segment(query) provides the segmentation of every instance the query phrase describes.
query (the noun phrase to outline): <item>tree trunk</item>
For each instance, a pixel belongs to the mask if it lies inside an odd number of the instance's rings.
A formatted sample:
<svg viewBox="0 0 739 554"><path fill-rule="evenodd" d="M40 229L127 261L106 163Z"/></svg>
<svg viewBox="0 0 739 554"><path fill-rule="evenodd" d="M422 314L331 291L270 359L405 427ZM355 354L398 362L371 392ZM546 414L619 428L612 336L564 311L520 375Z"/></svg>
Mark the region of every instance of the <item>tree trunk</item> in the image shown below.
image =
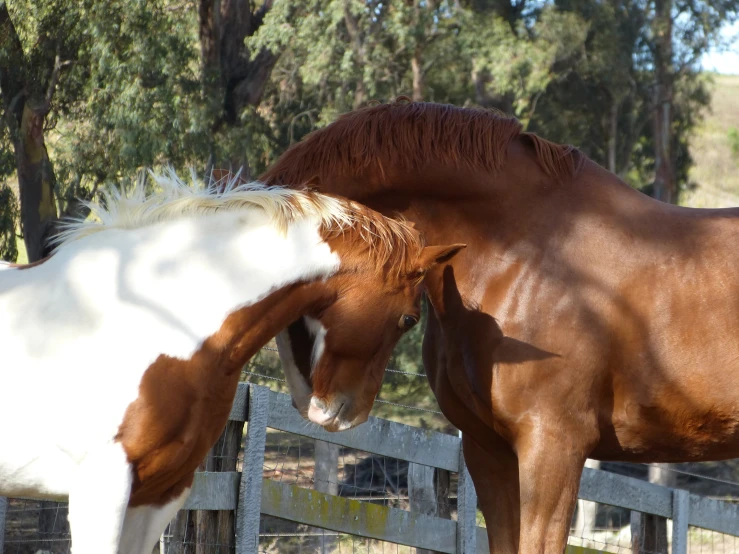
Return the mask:
<svg viewBox="0 0 739 554"><path fill-rule="evenodd" d="M494 85L491 86L493 79L488 71L473 70L472 74L472 78L475 88L475 100L478 105L485 108L492 108L497 109L506 114L513 114L513 96L510 94L496 94Z"/></svg>
<svg viewBox="0 0 739 554"><path fill-rule="evenodd" d="M672 42L672 0L655 0L655 16L652 24L654 39L654 60L656 80L653 97L653 132L655 163L654 197L667 203L677 203L678 195L671 144L671 135L673 100L674 91L673 84L674 77L672 66L673 51Z"/></svg>
<svg viewBox="0 0 739 554"><path fill-rule="evenodd" d="M608 170L615 174L617 173L617 150L618 128L618 117L619 113L618 102L616 98L612 95L609 113L608 130L608 142L607 146L608 150L607 154L608 158ZM598 468L600 467L600 463L598 461Z"/></svg>
<svg viewBox="0 0 739 554"><path fill-rule="evenodd" d="M270 76L279 56L267 50L261 50L252 60L251 53L244 42L246 38L253 35L262 24L265 16L273 4L273 0L266 0L257 7L248 0L200 0L198 5L199 23L199 34L201 45L201 78L203 94L221 107L213 126L216 130L223 125L239 127L241 114L247 107L259 104ZM237 167L245 164L238 161L228 160Z"/></svg>
<svg viewBox="0 0 739 554"><path fill-rule="evenodd" d="M27 62L18 34L3 1L0 5L0 90L3 100L3 115L10 132L14 150L19 184L21 211L21 226L30 262L36 261L46 256L50 251L48 240L53 233L57 215L54 188L55 178L44 140L44 126L61 68L57 58L47 83L29 82Z"/></svg>
<svg viewBox="0 0 739 554"><path fill-rule="evenodd" d="M356 87L354 92L353 109L359 109L366 101L367 97L366 88L361 70L367 63L363 38L359 28L359 23L357 19L351 12L349 0L344 0L343 6L344 16L344 20L355 60L355 65L360 68L359 75L356 82Z"/></svg>
<svg viewBox="0 0 739 554"><path fill-rule="evenodd" d="M366 88L363 80L360 77L357 81L355 90L354 94L353 107L354 110L358 109L362 107L366 101L367 94L366 93Z"/></svg>
<svg viewBox="0 0 739 554"><path fill-rule="evenodd" d="M419 102L423 101L424 83L424 76L422 60L422 49L418 44L414 50L414 54L411 61L413 82L412 100L415 102Z"/></svg>
<svg viewBox="0 0 739 554"><path fill-rule="evenodd" d="M43 110L35 110L29 107L29 102L25 101L17 139L13 141L14 145L20 195L21 215L21 226L27 251L29 262L37 261L49 255L51 250L48 241L54 233L56 222L58 218L56 207L54 187L55 178L52 165L49 159L43 133L43 127L46 114Z"/></svg>

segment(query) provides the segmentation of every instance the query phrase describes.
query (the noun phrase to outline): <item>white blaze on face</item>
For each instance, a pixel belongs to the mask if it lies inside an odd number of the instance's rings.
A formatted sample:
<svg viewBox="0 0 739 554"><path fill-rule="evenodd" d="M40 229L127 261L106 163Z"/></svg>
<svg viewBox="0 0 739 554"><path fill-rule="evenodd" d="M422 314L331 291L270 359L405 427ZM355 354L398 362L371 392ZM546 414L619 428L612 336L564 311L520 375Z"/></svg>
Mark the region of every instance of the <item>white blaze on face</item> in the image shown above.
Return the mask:
<svg viewBox="0 0 739 554"><path fill-rule="evenodd" d="M328 330L317 320L307 316L303 318L309 333L313 339L313 346L311 356L311 374L318 363L323 353L325 346L325 337Z"/></svg>
<svg viewBox="0 0 739 554"><path fill-rule="evenodd" d="M288 330L285 329L275 337L279 355L289 390L299 412L306 418L312 393L311 387L300 372L295 361Z"/></svg>
<svg viewBox="0 0 739 554"><path fill-rule="evenodd" d="M310 384L301 373L296 364L288 330L285 330L276 336L276 341L286 380L292 397L297 409L304 417L308 417L309 411L315 412L314 403L311 402L312 394L312 389ZM305 316L302 321L313 341L313 345L311 353L311 373L323 354L325 343L326 328L318 320ZM317 421L311 417L311 421Z"/></svg>
<svg viewBox="0 0 739 554"><path fill-rule="evenodd" d="M347 401L342 394L334 394L328 403L313 396L311 387L298 368L294 358L289 332L285 330L276 337L278 348L286 379L294 402L301 415L316 424L325 426L330 425L339 430L347 429L353 426L350 422L342 421L339 414ZM302 321L313 341L311 356L311 374L322 357L325 347L325 340L327 329L316 319L305 316Z"/></svg>

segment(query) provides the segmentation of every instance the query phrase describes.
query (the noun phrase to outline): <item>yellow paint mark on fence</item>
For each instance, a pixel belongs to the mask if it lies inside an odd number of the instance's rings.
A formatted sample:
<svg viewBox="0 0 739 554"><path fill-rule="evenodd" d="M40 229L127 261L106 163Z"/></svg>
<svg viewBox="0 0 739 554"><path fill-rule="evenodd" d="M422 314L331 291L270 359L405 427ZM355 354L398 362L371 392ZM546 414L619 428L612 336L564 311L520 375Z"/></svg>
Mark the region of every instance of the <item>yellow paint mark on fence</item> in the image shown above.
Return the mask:
<svg viewBox="0 0 739 554"><path fill-rule="evenodd" d="M590 548L579 546L572 545L568 545L566 550L566 554L602 554L607 551Z"/></svg>

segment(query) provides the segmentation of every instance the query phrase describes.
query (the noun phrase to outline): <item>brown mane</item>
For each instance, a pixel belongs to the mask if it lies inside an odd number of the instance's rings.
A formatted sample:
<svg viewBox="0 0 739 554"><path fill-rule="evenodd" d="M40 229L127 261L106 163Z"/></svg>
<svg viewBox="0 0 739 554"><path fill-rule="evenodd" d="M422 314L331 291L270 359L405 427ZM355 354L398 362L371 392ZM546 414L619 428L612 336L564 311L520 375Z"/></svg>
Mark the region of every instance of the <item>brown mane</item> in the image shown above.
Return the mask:
<svg viewBox="0 0 739 554"><path fill-rule="evenodd" d="M525 138L534 148L538 163L547 174L558 181L573 177L584 159L573 146L555 144L530 133L524 133L519 120L487 110L475 108L461 108L449 105L398 100L392 103L376 105L349 112L325 128L315 131L293 146L268 170L261 176L261 180L270 185L304 184L315 178L322 180L331 175L352 175L371 170L379 176L381 184L387 184L384 167L389 165L417 169L431 162L443 162L458 166L497 172L505 161L508 145L517 137Z"/></svg>
<svg viewBox="0 0 739 554"><path fill-rule="evenodd" d="M359 264L366 263L367 254L375 264L378 271L397 280L406 275L413 275L417 269L417 260L425 244L421 235L405 220L386 217L360 204L340 198L350 219L346 227L324 225L323 229L324 237L328 239L340 239L349 250L355 253L355 263ZM345 233L349 228L353 233Z"/></svg>

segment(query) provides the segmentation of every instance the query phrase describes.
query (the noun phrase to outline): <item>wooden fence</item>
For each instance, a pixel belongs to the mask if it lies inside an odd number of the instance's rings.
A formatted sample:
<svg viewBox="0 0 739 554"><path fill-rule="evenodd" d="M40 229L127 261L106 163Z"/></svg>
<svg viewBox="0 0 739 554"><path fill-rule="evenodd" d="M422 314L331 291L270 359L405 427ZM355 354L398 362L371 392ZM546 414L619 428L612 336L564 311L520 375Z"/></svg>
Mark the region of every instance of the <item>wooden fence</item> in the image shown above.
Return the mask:
<svg viewBox="0 0 739 554"><path fill-rule="evenodd" d="M239 429L247 421L242 472L198 472L185 509L210 511L221 510L234 512L236 554L254 554L258 553L260 516L264 514L337 532L449 554L489 554L485 530L476 526L476 495L461 452L461 438L375 418L354 429L338 433L329 433L317 426L308 423L292 408L290 397L259 386L241 384L231 414L232 428ZM268 428L286 432L409 462L409 480L416 480L415 494L411 494L411 511L331 495L263 478L265 448ZM739 506L611 473L586 468L583 473L579 496L583 499L672 520L672 554L687 554L688 525L739 537ZM425 478L429 467L459 474L456 521L435 514L433 506L439 491L427 491L422 487L433 487L431 480ZM4 520L5 499L0 498L0 531ZM639 517L632 517L632 529L639 534ZM0 550L2 554L2 533L0 532Z"/></svg>

